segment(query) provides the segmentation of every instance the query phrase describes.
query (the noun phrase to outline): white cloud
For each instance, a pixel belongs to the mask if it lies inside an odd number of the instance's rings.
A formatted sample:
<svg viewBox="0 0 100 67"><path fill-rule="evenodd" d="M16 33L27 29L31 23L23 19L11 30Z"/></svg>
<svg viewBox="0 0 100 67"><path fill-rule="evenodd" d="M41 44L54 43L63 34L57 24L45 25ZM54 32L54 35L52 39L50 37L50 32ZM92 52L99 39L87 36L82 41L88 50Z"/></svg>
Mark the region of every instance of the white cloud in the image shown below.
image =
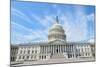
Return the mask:
<svg viewBox="0 0 100 67"><path fill-rule="evenodd" d="M25 43L39 40L47 40L47 35L46 37L47 33L46 34L47 30L33 30L23 26L14 22L10 23L12 24L11 27L12 25L11 38L11 43L17 43L15 44L21 43ZM15 29L16 26L16 29L20 29L21 31L21 32L17 31L19 32L14 31ZM26 32L25 34L21 33L23 31ZM26 34L27 33L29 34Z"/></svg>
<svg viewBox="0 0 100 67"><path fill-rule="evenodd" d="M75 7L76 8L74 12L75 12L75 15L72 14L72 13L65 11L67 12L62 14L62 11L59 9L57 11L57 15L61 16L58 18L60 18L60 22L62 25L65 31L67 37L67 41L78 41L85 40L87 37L88 32L87 30L87 26L88 20L94 21L94 14L87 15L85 14L83 9L80 9L80 6L79 8ZM46 28L43 30L33 30L28 28L16 23L12 22L12 24L17 25L14 27L18 27L18 29L21 29L26 31L30 34L25 35L27 34L22 35L24 34L18 33L14 33L14 36L12 35L13 36L12 39L15 38L16 43L20 43L34 41L43 40L47 40L47 36L49 28L55 21L55 16L51 15L45 15L42 17L40 17L34 14L31 15L34 20L35 20L43 26ZM23 13L15 9L13 10L16 12L16 16L17 15L23 19L24 19L31 23L32 22L27 15L23 14ZM55 5L54 6L55 9L58 8L60 8ZM28 19L25 19L26 18Z"/></svg>
<svg viewBox="0 0 100 67"><path fill-rule="evenodd" d="M91 15L90 13L87 17L88 20L94 22L95 22L95 14L93 12Z"/></svg>
<svg viewBox="0 0 100 67"><path fill-rule="evenodd" d="M13 33L15 34L11 36L11 39L12 43L26 43L29 42L27 43L34 41L36 41L45 40L43 39L47 40L45 36L44 38L44 34L37 32L36 33L34 32L26 35L24 35L20 33Z"/></svg>
<svg viewBox="0 0 100 67"><path fill-rule="evenodd" d="M47 28L50 24L54 22L54 16L50 15L49 17L49 15L45 15L42 17L40 17L34 14L32 14L32 18L42 25L43 26Z"/></svg>
<svg viewBox="0 0 100 67"><path fill-rule="evenodd" d="M65 31L67 37L67 41L78 41L85 40L87 36L87 31L88 33L87 28L87 22L88 24L87 19L87 15L83 14L80 15L79 13L80 17L80 19L78 18L73 19L72 17L69 17L70 14L67 15L62 15L60 18L60 22L62 25ZM54 20L52 16L45 16L45 20L41 18L34 15L36 20L42 24L42 25L46 27L46 28L47 29L41 30L33 30L35 31L31 30L31 33L27 35L18 35L17 34L16 39L17 37L16 42L20 42L20 43L24 42L28 42L42 40L47 40L48 29L50 28L47 28L48 26L48 22L50 22L50 20L53 24L52 20L53 22ZM27 30L30 30L22 26L18 25L18 26L23 28Z"/></svg>
<svg viewBox="0 0 100 67"><path fill-rule="evenodd" d="M48 32L48 29L44 29L44 30L33 30L24 26L19 24L20 24L13 21L11 22L11 27L12 29L11 29L12 31L11 31L11 41L12 41L12 43L26 43L26 42L31 42L31 41L38 41L36 40L37 38L38 40L47 40L47 36L46 36ZM33 15L32 16L35 20L37 20L40 24L42 24L42 26L48 27L50 19L52 21L52 17L51 16L45 16L45 18L44 19L41 18L42 17L36 16L36 15L33 16ZM15 9L13 9L14 10L14 12L17 12L15 13L17 16L21 17L22 19L28 20L28 19L25 19L25 16L27 18L27 16L21 12ZM23 33L21 33L21 32L25 32L29 34L23 34ZM16 30L20 30L19 32L16 32ZM31 21L29 20L29 21ZM15 29L17 29L15 30ZM20 32L20 31L22 31Z"/></svg>
<svg viewBox="0 0 100 67"><path fill-rule="evenodd" d="M67 39L67 41L78 41L85 40L87 36L87 31L88 33L87 28L87 19L85 14L80 14L82 15L78 14L76 15L79 16L74 18L70 16L71 14L66 15L68 14L64 15L63 15L61 19L62 21L63 23L64 21L63 26L64 28L66 33Z"/></svg>
<svg viewBox="0 0 100 67"><path fill-rule="evenodd" d="M26 21L27 21L27 23L33 24L31 22L33 21L26 15L28 14L25 14L19 10L12 7L11 12L12 16L13 15L19 16L17 17L20 18Z"/></svg>
<svg viewBox="0 0 100 67"><path fill-rule="evenodd" d="M19 29L23 31L32 32L33 30L24 26L12 21L11 22L11 27L12 31L14 28Z"/></svg>
<svg viewBox="0 0 100 67"><path fill-rule="evenodd" d="M91 40L90 38L87 42L91 43L95 43L95 39L93 37Z"/></svg>

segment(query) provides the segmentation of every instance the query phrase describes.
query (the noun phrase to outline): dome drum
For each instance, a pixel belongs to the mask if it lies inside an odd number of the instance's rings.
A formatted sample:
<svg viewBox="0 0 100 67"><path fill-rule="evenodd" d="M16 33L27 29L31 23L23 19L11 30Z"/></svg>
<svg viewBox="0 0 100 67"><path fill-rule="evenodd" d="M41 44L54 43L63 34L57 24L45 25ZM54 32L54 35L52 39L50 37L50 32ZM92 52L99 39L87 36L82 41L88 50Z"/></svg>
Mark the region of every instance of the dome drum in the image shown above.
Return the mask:
<svg viewBox="0 0 100 67"><path fill-rule="evenodd" d="M49 35L48 38L48 40L54 40L52 39L57 40L57 39L60 40L64 40L65 42L66 38L66 35L61 35L63 36L59 35Z"/></svg>

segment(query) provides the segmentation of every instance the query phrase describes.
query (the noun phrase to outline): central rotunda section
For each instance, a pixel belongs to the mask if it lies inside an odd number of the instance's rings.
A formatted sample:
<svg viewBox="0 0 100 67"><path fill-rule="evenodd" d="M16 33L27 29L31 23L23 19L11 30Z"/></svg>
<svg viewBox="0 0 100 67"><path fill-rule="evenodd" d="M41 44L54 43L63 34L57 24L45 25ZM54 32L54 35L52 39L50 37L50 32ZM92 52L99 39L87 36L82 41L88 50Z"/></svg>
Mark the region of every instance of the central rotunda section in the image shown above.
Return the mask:
<svg viewBox="0 0 100 67"><path fill-rule="evenodd" d="M65 32L61 25L60 23L59 25L58 17L56 17L56 21L50 29L49 28L48 41L51 42L57 40L62 41L66 41L66 37Z"/></svg>

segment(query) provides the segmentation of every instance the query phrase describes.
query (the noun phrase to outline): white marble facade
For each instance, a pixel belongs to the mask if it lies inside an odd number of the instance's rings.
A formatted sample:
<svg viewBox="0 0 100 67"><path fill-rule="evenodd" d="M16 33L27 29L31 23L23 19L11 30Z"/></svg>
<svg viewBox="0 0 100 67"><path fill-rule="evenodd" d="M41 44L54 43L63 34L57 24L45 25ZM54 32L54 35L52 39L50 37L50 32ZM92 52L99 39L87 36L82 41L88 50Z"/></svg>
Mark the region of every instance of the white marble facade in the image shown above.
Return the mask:
<svg viewBox="0 0 100 67"><path fill-rule="evenodd" d="M83 44L85 43L77 43L79 44L73 43L68 43L68 46L67 44L63 45L43 45L45 44L40 45L36 45L32 44L34 45L29 45L27 46L25 45L11 46L11 61L21 61L19 62L24 61L28 61L43 60L47 60L58 54L63 54L65 58L81 58L85 57L83 58L88 57L94 57L95 55L94 48L95 50L94 44L87 43Z"/></svg>

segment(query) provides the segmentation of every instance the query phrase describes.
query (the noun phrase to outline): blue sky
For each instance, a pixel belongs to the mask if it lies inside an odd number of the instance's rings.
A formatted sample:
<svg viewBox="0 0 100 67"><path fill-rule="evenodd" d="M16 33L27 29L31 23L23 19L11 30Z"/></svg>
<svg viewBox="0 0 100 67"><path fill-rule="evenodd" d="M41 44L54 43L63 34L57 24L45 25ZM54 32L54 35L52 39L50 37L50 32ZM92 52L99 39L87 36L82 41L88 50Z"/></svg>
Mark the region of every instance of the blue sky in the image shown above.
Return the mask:
<svg viewBox="0 0 100 67"><path fill-rule="evenodd" d="M92 39L96 38L95 37L95 7L93 6L74 5L66 4L58 4L42 3L26 2L12 1L11 4L11 43L16 44L20 43L24 43L40 41L46 41L48 40L47 35L48 37L48 31L50 27L54 24L56 20L56 16L60 17L59 18L59 22L62 26L65 31L67 37L67 41L77 42L78 41L82 41Z"/></svg>

